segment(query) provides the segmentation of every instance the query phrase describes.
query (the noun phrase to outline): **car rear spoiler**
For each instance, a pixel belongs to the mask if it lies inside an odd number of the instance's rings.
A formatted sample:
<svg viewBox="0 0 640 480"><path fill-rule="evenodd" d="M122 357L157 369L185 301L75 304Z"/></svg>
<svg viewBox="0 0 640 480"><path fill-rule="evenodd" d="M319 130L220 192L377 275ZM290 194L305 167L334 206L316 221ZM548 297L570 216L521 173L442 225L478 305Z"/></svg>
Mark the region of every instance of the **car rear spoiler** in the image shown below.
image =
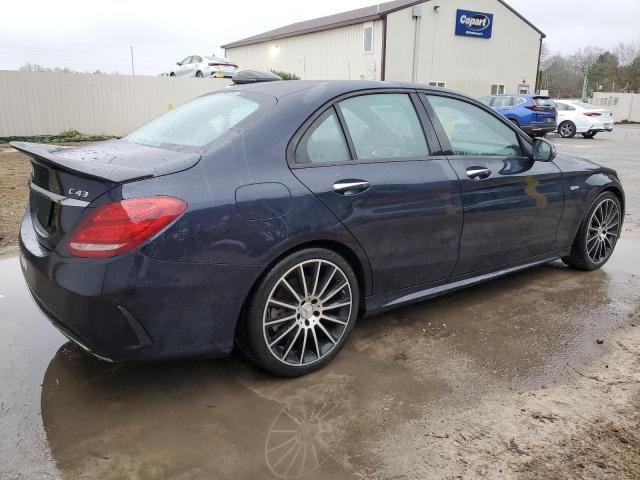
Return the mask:
<svg viewBox="0 0 640 480"><path fill-rule="evenodd" d="M13 141L9 143L13 148L32 157L36 162L88 178L118 182L129 181L152 177L152 172L121 165L116 165L92 158L88 155L84 157L72 156L67 155L76 148L73 147Z"/></svg>

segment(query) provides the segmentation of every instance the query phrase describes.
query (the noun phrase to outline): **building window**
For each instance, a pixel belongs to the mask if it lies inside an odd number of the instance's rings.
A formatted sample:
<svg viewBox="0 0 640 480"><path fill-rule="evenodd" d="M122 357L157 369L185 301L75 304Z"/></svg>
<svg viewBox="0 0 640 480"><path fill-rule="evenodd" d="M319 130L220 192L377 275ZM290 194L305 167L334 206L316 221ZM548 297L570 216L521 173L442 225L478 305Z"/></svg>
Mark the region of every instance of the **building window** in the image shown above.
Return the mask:
<svg viewBox="0 0 640 480"><path fill-rule="evenodd" d="M433 81L433 80L428 82L428 85L442 88L446 88L446 82L444 81Z"/></svg>
<svg viewBox="0 0 640 480"><path fill-rule="evenodd" d="M493 84L491 87L491 95L501 95L505 93L505 88L504 84Z"/></svg>
<svg viewBox="0 0 640 480"><path fill-rule="evenodd" d="M373 53L373 22L368 22L363 24L363 53Z"/></svg>

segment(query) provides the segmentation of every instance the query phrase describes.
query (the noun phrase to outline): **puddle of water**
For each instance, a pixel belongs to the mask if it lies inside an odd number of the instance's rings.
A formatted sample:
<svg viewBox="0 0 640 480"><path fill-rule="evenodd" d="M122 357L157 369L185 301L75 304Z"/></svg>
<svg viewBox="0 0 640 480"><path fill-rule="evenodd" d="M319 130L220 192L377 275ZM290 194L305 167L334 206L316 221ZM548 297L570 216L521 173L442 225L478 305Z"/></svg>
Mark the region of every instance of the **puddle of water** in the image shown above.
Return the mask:
<svg viewBox="0 0 640 480"><path fill-rule="evenodd" d="M464 403L494 391L531 388L550 382L562 382L567 365L591 361L599 355L595 340L623 324L638 306L639 238L623 238L610 263L602 270L585 274L554 263L431 301L362 320L342 353L327 368L301 379L283 380L259 372L237 354L223 360L117 365L97 361L66 342L42 317L27 295L16 258L0 261L0 328L2 381L10 387L2 390L2 421L6 440L0 450L3 465L11 465L12 473L36 472L38 477L55 476L54 459L63 475L75 478L247 478L351 478L371 476L375 460L368 454L389 431L418 418L433 405Z"/></svg>
<svg viewBox="0 0 640 480"><path fill-rule="evenodd" d="M40 413L41 385L48 363L65 339L41 315L27 292L17 257L0 259L0 384L0 429L3 439L0 443L0 478L58 478L57 471L48 447Z"/></svg>

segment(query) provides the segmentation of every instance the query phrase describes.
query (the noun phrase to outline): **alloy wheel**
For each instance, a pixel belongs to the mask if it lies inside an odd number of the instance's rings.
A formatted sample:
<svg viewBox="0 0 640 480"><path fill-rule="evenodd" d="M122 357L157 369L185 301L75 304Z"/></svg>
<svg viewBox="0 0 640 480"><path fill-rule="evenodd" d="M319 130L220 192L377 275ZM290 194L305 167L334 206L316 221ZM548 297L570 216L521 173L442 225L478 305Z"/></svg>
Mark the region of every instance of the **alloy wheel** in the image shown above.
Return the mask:
<svg viewBox="0 0 640 480"><path fill-rule="evenodd" d="M602 263L608 259L614 248L619 235L620 225L620 210L618 205L614 200L607 198L597 205L592 214L588 225L586 240L586 250L590 260L596 264Z"/></svg>
<svg viewBox="0 0 640 480"><path fill-rule="evenodd" d="M576 127L570 122L565 122L560 125L560 135L565 138L571 137L571 136L575 135L575 133Z"/></svg>
<svg viewBox="0 0 640 480"><path fill-rule="evenodd" d="M344 272L334 263L321 259L312 259L300 263L289 269L276 283L270 293L264 309L263 318L263 329L264 339L270 353L278 360L288 365L299 366L306 366L317 362L330 353L337 345L347 329L351 315L353 298L350 283Z"/></svg>

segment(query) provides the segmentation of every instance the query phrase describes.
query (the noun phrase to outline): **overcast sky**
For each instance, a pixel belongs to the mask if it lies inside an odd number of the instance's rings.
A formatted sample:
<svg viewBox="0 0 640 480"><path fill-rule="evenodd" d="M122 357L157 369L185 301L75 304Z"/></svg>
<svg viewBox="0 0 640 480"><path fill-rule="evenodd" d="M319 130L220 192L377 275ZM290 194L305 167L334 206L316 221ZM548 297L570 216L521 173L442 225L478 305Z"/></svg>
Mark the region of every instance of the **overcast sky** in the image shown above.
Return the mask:
<svg viewBox="0 0 640 480"><path fill-rule="evenodd" d="M223 53L219 45L291 23L374 4L371 0L325 0L309 2L298 0L269 0L220 1L182 0L169 2L144 0L115 0L99 2L88 0L6 0L3 4L0 16L0 69L16 69L27 62L37 63L47 67L67 67L82 71L102 70L110 72L131 73L129 46L133 45L136 73L154 75L169 69L172 64L188 55L198 53ZM512 6L546 33L551 50L569 53L588 45L613 47L619 43L640 39L640 0L507 0Z"/></svg>

